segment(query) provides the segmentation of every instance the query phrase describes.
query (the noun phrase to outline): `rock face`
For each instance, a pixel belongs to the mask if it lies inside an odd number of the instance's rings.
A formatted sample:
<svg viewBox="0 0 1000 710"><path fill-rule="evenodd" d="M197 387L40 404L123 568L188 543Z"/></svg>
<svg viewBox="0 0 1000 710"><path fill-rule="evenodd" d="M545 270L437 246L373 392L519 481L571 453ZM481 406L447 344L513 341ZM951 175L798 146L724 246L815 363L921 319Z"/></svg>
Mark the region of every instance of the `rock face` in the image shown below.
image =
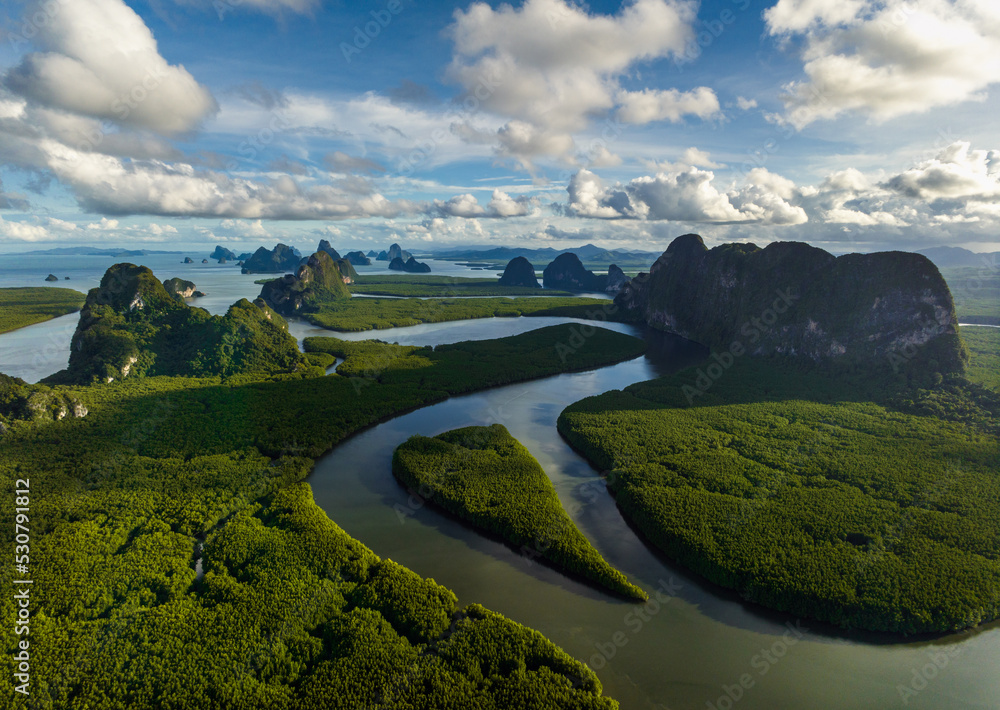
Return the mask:
<svg viewBox="0 0 1000 710"><path fill-rule="evenodd" d="M264 284L259 297L278 313L285 315L294 315L315 310L325 302L337 299L349 298L350 294L345 285L344 278L336 263L326 252L316 252L298 270L296 274L289 274Z"/></svg>
<svg viewBox="0 0 1000 710"><path fill-rule="evenodd" d="M182 263L188 264L193 263L195 263L192 261L194 260L189 257L185 257L185 258Z"/></svg>
<svg viewBox="0 0 1000 710"><path fill-rule="evenodd" d="M281 273L294 270L300 263L301 257L291 248L286 245L279 243L270 251L263 247L259 248L249 259L245 260L242 270L243 274L264 273Z"/></svg>
<svg viewBox="0 0 1000 710"><path fill-rule="evenodd" d="M345 284L349 284L352 283L358 279L358 274L351 263L345 257L335 261L335 262Z"/></svg>
<svg viewBox="0 0 1000 710"><path fill-rule="evenodd" d="M376 261L387 261L389 260L388 253L384 250L380 251L376 257Z"/></svg>
<svg viewBox="0 0 1000 710"><path fill-rule="evenodd" d="M428 273L432 270L428 264L416 261L411 255L408 260L404 262L402 258L397 257L392 260L388 267L391 270L401 271L409 273Z"/></svg>
<svg viewBox="0 0 1000 710"><path fill-rule="evenodd" d="M107 382L128 377L163 375L188 376L229 375L251 372L271 373L292 371L303 365L303 358L284 321L262 302L253 304L244 299L231 306L225 316L213 316L203 309L191 307L170 293L147 267L123 263L110 267L98 287L89 292L71 343L69 368L51 378L52 382L69 383Z"/></svg>
<svg viewBox="0 0 1000 710"><path fill-rule="evenodd" d="M399 258L405 262L412 257L411 253L401 249L398 244L392 244L387 253L387 258L390 262L394 259Z"/></svg>
<svg viewBox="0 0 1000 710"><path fill-rule="evenodd" d="M379 255L378 254L377 252L373 250L369 250L369 252L367 252L366 256L370 258L375 258Z"/></svg>
<svg viewBox="0 0 1000 710"><path fill-rule="evenodd" d="M204 294L196 289L196 285L192 282L178 278L173 278L163 281L163 286L167 293L174 297L182 300L186 298L204 296Z"/></svg>
<svg viewBox="0 0 1000 710"><path fill-rule="evenodd" d="M217 245L209 258L221 261L237 260L238 256L230 250L219 245Z"/></svg>
<svg viewBox="0 0 1000 710"><path fill-rule="evenodd" d="M46 282L54 282L60 280L56 276L50 273L45 279Z"/></svg>
<svg viewBox="0 0 1000 710"><path fill-rule="evenodd" d="M962 371L969 356L955 329L957 322L951 293L936 267L923 255L901 252L844 255L839 258L801 242L775 242L762 249L752 244L726 244L708 250L700 236L691 234L676 238L647 274L641 274L624 287L614 301L625 314L659 329L671 331L720 351L758 355L785 355L816 361L891 365L894 371L912 367L924 372L952 373Z"/></svg>
<svg viewBox="0 0 1000 710"><path fill-rule="evenodd" d="M611 264L608 271L607 280L605 291L609 293L616 294L622 290L629 281L629 279L617 265Z"/></svg>
<svg viewBox="0 0 1000 710"><path fill-rule="evenodd" d="M529 287L541 287L536 277L533 265L524 256L518 256L508 262L503 274L499 279L498 284L504 286Z"/></svg>
<svg viewBox="0 0 1000 710"><path fill-rule="evenodd" d="M346 254L345 257L351 264L364 266L371 265L371 260L361 251L354 251Z"/></svg>
<svg viewBox="0 0 1000 710"><path fill-rule="evenodd" d="M320 240L317 251L325 252L331 256L335 261L341 259L341 255L332 246L328 240Z"/></svg>
<svg viewBox="0 0 1000 710"><path fill-rule="evenodd" d="M607 277L595 274L585 268L577 255L571 252L558 255L543 271L543 283L546 288L561 289L575 291L604 291L607 286Z"/></svg>
<svg viewBox="0 0 1000 710"><path fill-rule="evenodd" d="M22 379L0 374L0 434L4 434L15 421L57 421L66 418L83 418L89 413L87 407L70 394L61 393L43 385L29 384Z"/></svg>

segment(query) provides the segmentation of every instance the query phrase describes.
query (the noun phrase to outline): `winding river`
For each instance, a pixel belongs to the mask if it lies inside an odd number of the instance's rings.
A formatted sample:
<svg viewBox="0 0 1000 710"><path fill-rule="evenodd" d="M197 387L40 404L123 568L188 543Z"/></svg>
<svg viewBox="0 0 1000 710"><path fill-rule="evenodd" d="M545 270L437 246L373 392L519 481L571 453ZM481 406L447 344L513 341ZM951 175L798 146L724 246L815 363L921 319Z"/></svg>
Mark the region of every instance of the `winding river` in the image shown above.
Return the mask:
<svg viewBox="0 0 1000 710"><path fill-rule="evenodd" d="M477 601L539 631L596 670L608 695L620 701L623 710L670 709L820 709L925 708L929 709L1000 708L1000 623L943 638L907 639L849 632L763 610L691 575L657 555L626 525L594 468L569 448L556 431L556 420L563 407L582 398L658 376L695 362L702 352L682 339L612 323L609 327L645 337L652 347L645 357L587 372L567 374L453 398L391 420L349 439L319 461L309 480L318 504L349 533L376 551L454 590L462 605ZM650 592L660 589L660 599L644 607L619 601L535 563L441 515L404 490L392 477L390 462L394 447L413 434L435 435L457 426L502 422L542 464L575 522L609 561ZM567 319L516 318L421 325L366 334L392 343L431 344L509 335ZM297 325L296 336L311 334L312 329Z"/></svg>
<svg viewBox="0 0 1000 710"><path fill-rule="evenodd" d="M621 701L623 710L672 709L862 710L900 708L935 710L1000 709L1000 622L961 634L933 639L908 639L853 633L764 611L688 574L655 554L624 522L597 473L565 444L554 427L562 408L582 398L671 372L701 357L686 341L610 323L612 328L646 337L652 347L645 357L592 371L556 376L446 400L389 421L352 437L319 461L310 479L316 500L332 519L375 551L453 589L463 605L477 601L539 631L596 670L608 695ZM616 600L531 561L412 500L390 474L392 449L413 434L434 435L458 426L502 422L540 461L574 520L605 557L634 581L668 601L643 607ZM78 314L72 314L0 336L0 371L34 381L65 367ZM492 318L338 335L350 339L376 338L404 344L433 345L464 340L501 337L569 320L561 318ZM214 265L180 265L178 255L145 258L161 278L182 275L210 294L196 304L220 314L238 297L254 298L260 288L233 268ZM74 277L66 284L84 290L94 285L112 259L31 257L6 266L18 271L0 277L2 285L37 285L52 269ZM332 333L294 321L289 326L296 338Z"/></svg>

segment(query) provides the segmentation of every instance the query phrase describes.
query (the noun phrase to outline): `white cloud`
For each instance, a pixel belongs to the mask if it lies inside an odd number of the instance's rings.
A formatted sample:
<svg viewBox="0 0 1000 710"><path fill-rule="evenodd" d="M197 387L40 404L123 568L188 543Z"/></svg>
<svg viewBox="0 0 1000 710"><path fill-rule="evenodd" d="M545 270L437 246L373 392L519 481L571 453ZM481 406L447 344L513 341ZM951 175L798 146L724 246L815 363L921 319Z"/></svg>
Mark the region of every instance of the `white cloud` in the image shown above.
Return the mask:
<svg viewBox="0 0 1000 710"><path fill-rule="evenodd" d="M1000 151L974 150L968 142L955 142L931 158L882 180L874 179L853 168L830 173L819 185L801 186L764 168L751 169L742 185L718 186L713 172L688 165L670 164L655 175L638 177L623 185L606 186L597 175L584 169L576 173L567 183L568 203L561 210L570 216L612 219L660 220L695 224L748 223L777 226L811 224L814 231L835 225L878 228L911 228L935 224L976 224L984 229L995 228L1000 220ZM688 149L687 158L708 157L695 149Z"/></svg>
<svg viewBox="0 0 1000 710"><path fill-rule="evenodd" d="M619 155L612 153L605 145L598 143L595 148L591 150L589 155L588 166L596 168L605 167L615 167L623 164L623 160Z"/></svg>
<svg viewBox="0 0 1000 710"><path fill-rule="evenodd" d="M1000 10L993 0L783 0L764 14L770 34L782 37L804 35L803 61L806 79L786 85L784 120L800 129L816 120L835 118L845 112L856 112L877 121L983 98L986 88L1000 80Z"/></svg>
<svg viewBox="0 0 1000 710"><path fill-rule="evenodd" d="M569 198L568 210L570 214L583 217L604 218L620 218L626 216L625 211L629 206L628 197L625 193L620 191L616 193L617 200L613 200L600 178L589 170L581 170L572 176L567 186Z"/></svg>
<svg viewBox="0 0 1000 710"><path fill-rule="evenodd" d="M744 218L724 194L719 192L713 185L714 173L690 167L684 171L640 177L629 182L626 189L631 199L632 211L636 216L648 219L696 222L717 222L740 221Z"/></svg>
<svg viewBox="0 0 1000 710"><path fill-rule="evenodd" d="M36 104L84 116L112 121L121 125L173 135L193 129L216 110L217 106L210 92L202 86L181 66L170 65L159 53L155 39L140 17L121 0L74 0L61 3L58 12L49 13L48 21L39 26L34 42L41 51L28 54L3 77L6 86ZM41 2L28 8L29 17L33 9L44 14Z"/></svg>
<svg viewBox="0 0 1000 710"><path fill-rule="evenodd" d="M150 223L146 229L154 236L161 236L167 234L177 234L178 230L172 225L162 225L155 223Z"/></svg>
<svg viewBox="0 0 1000 710"><path fill-rule="evenodd" d="M93 231L105 231L114 230L119 227L119 220L115 219L109 219L103 216L100 221L96 223L91 223L87 225L86 229Z"/></svg>
<svg viewBox="0 0 1000 710"><path fill-rule="evenodd" d="M775 5L764 12L764 18L772 33L781 33L802 32L819 25L831 26L849 22L857 17L865 7L865 0L781 0Z"/></svg>
<svg viewBox="0 0 1000 710"><path fill-rule="evenodd" d="M714 91L706 87L700 87L691 91L681 92L674 89L668 90L644 90L635 92L627 91L619 92L617 99L620 106L617 113L619 119L626 123L635 124L644 124L656 121L680 122L684 116L691 115L706 119L717 115L720 110L718 99Z"/></svg>
<svg viewBox="0 0 1000 710"><path fill-rule="evenodd" d="M227 219L220 222L219 228L229 235L241 238L248 238L263 239L270 238L271 234L263 225L262 220L258 219L252 221L232 219Z"/></svg>
<svg viewBox="0 0 1000 710"><path fill-rule="evenodd" d="M516 198L512 197L507 193L495 188L492 194L491 199L487 206L487 209L489 213L498 217L506 217L523 216L528 214L537 206L537 199L526 195L522 195Z"/></svg>
<svg viewBox="0 0 1000 710"><path fill-rule="evenodd" d="M529 215L537 206L537 199L527 195L523 195L513 198L507 193L495 188L488 204L485 208L480 204L474 195L468 193L455 196L446 201L438 200L433 201L435 210L442 215L468 218L485 217L504 218Z"/></svg>
<svg viewBox="0 0 1000 710"><path fill-rule="evenodd" d="M318 185L308 188L301 187L288 175L273 180L232 177L217 172L197 169L190 164L155 161L130 161L94 153L84 153L46 139L39 144L46 165L61 182L72 190L84 209L109 214L138 214L256 219L341 219L370 216L389 216L418 211L419 207L405 201L391 202L380 194L358 195L331 185Z"/></svg>
<svg viewBox="0 0 1000 710"><path fill-rule="evenodd" d="M484 215L486 211L479 203L474 195L468 193L455 196L446 201L439 200L435 200L435 206L441 213L449 216L466 217L476 217Z"/></svg>
<svg viewBox="0 0 1000 710"><path fill-rule="evenodd" d="M25 242L48 241L55 239L55 236L44 226L38 224L21 221L10 221L4 220L0 215L0 239L7 241L20 241Z"/></svg>
<svg viewBox="0 0 1000 710"><path fill-rule="evenodd" d="M615 16L592 14L563 0L526 0L519 9L505 4L495 10L485 3L475 2L466 10L457 10L450 31L456 49L447 75L462 86L475 106L509 121L496 134L500 156L518 158L529 171L532 157L546 155L572 162L573 135L587 128L595 116L612 114L617 107L624 119L638 124L661 120L679 121L685 115L707 116L719 111L714 93L705 87L683 93L672 90L623 91L618 81L637 63L681 53L691 34L698 4L687 0L640 0L624 5ZM462 133L476 143L483 142L484 133L466 130Z"/></svg>
<svg viewBox="0 0 1000 710"><path fill-rule="evenodd" d="M886 184L890 188L905 195L930 201L943 200L987 201L1000 199L1000 151L972 150L969 142L956 142L943 150L934 158L924 162L891 178Z"/></svg>
<svg viewBox="0 0 1000 710"><path fill-rule="evenodd" d="M744 97L738 96L736 102L737 106L740 110L747 111L757 107L759 105L755 99L748 99Z"/></svg>
<svg viewBox="0 0 1000 710"><path fill-rule="evenodd" d="M575 148L575 142L570 134L541 129L530 123L514 119L499 129L496 135L498 142L497 152L503 156L516 158L529 172L532 168L531 158L541 155L564 157L571 155Z"/></svg>

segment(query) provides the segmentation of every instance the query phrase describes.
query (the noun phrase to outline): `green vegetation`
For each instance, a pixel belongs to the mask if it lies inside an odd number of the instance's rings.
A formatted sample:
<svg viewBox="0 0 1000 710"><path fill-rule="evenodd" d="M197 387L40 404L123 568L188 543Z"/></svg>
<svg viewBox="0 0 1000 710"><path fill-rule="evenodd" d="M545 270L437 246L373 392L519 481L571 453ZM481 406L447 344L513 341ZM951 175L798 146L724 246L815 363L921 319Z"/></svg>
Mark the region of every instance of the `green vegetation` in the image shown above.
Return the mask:
<svg viewBox="0 0 1000 710"><path fill-rule="evenodd" d="M320 251L310 256L306 263L299 266L295 274L287 274L280 278L266 281L261 290L260 299L276 311L284 315L299 315L319 310L327 304L351 297L343 278L345 278L337 264L327 252ZM347 268L353 269L348 263Z"/></svg>
<svg viewBox="0 0 1000 710"><path fill-rule="evenodd" d="M644 601L649 598L640 588L630 583L622 573L609 565L576 526L563 508L553 485L536 459L500 423L487 427L468 427L451 431L433 438L414 436L396 449L393 458L393 474L406 486L428 492L421 495L435 505L480 529L500 538L525 554L541 557L572 576L585 579L625 597Z"/></svg>
<svg viewBox="0 0 1000 710"><path fill-rule="evenodd" d="M596 675L536 633L475 605L459 610L450 591L376 555L342 531L312 501L309 487L301 482L318 456L355 431L398 413L472 389L611 362L642 351L642 341L603 330L563 360L556 346L573 335L569 327L556 327L500 341L443 346L425 354L429 364L420 368L390 362L374 377L320 376L333 354L314 347L303 371L271 375L258 371L203 377L142 376L75 386L27 385L11 378L1 381L0 478L10 491L16 479L30 479L32 576L31 701L35 707L80 710L87 708L353 708L377 705L405 708L616 708L616 702L603 698ZM0 598L0 691L12 698L15 602L10 593ZM347 371L365 372L353 359L371 365L371 353L390 346L350 343L327 349L347 348ZM1 542L13 550L13 509L0 511ZM60 407L78 405L89 411L59 419ZM44 407L23 407L30 398L45 397Z"/></svg>
<svg viewBox="0 0 1000 710"><path fill-rule="evenodd" d="M600 468L612 471L608 483L625 515L663 552L716 583L736 590L745 598L776 609L848 626L907 633L951 631L998 617L1000 609L1000 395L956 377L930 389L908 388L879 372L833 377L785 363L749 358L734 365L703 394L688 400L701 374L693 370L589 398L568 407L559 419L560 432Z"/></svg>
<svg viewBox="0 0 1000 710"><path fill-rule="evenodd" d="M941 269L941 273L947 282L954 299L956 311L960 322L981 324L1000 325L1000 267L984 265L980 267L954 267Z"/></svg>
<svg viewBox="0 0 1000 710"><path fill-rule="evenodd" d="M206 376L214 375L231 376L252 373L289 373L302 370L303 359L282 318L260 301L253 304L244 299L234 304L224 316L212 316L205 310L189 306L169 293L147 267L119 264L109 268L99 286L89 292L72 342L69 369L48 379L60 383L107 382L128 377L164 375Z"/></svg>
<svg viewBox="0 0 1000 710"><path fill-rule="evenodd" d="M496 278L474 278L443 276L365 276L358 277L349 287L352 294L413 297L434 297L535 296L572 296L569 292L554 290L542 291L538 288L507 286L498 285Z"/></svg>
<svg viewBox="0 0 1000 710"><path fill-rule="evenodd" d="M304 318L314 325L339 331L352 332L413 325L430 322L440 322L478 318L532 316L554 316L604 318L611 302L602 299L561 297L517 298L493 298L436 299L405 298L401 299L357 298L328 302L316 312L301 314Z"/></svg>
<svg viewBox="0 0 1000 710"><path fill-rule="evenodd" d="M967 327L961 329L961 335L971 354L971 360L966 373L968 378L972 381L1000 392L1000 328L982 327Z"/></svg>
<svg viewBox="0 0 1000 710"><path fill-rule="evenodd" d="M16 288L0 288L0 334L77 311L82 308L85 298L84 294L71 289L51 287L20 287Z"/></svg>
<svg viewBox="0 0 1000 710"><path fill-rule="evenodd" d="M440 345L435 348L389 344L371 340L355 342L326 337L305 338L304 348L308 353L323 352L346 359L336 371L341 375L414 388L422 392L439 390L454 395L489 386L496 386L543 377L559 372L589 369L636 357L645 352L646 343L637 338L598 327L577 349L569 346L579 336L574 324L562 324L539 329L511 337Z"/></svg>

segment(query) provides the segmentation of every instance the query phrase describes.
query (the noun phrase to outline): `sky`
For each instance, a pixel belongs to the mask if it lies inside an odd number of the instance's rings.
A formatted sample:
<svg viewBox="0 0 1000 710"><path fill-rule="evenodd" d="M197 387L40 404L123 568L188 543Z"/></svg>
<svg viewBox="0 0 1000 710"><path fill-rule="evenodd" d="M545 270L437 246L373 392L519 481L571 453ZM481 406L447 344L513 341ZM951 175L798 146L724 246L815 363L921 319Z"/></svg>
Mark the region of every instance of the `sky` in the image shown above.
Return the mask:
<svg viewBox="0 0 1000 710"><path fill-rule="evenodd" d="M498 245L565 248L590 242L609 248L660 251L677 235L696 231L709 242L797 240L838 253L951 245L982 251L1000 250L1000 3L992 0L649 0L581 3L553 0L452 3L406 0L48 0L4 5L0 25L0 252L82 245L159 249L200 249L222 244L236 251L282 242L306 250L325 238L341 251L382 249L395 242L415 251Z"/></svg>

